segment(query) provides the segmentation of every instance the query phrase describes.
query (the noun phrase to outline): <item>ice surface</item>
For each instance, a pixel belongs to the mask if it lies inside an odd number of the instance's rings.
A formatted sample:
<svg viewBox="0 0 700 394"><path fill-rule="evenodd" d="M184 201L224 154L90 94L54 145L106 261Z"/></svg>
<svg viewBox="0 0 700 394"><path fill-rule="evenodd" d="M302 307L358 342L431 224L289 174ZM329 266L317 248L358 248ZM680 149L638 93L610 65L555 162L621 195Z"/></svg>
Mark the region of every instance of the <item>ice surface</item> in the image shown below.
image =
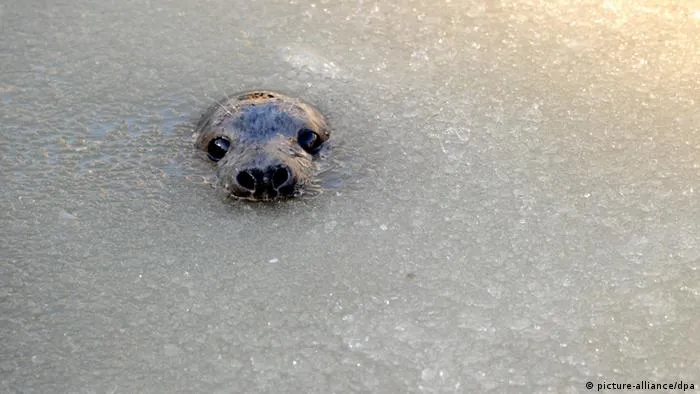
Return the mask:
<svg viewBox="0 0 700 394"><path fill-rule="evenodd" d="M64 4L29 1L0 6L2 65L0 75L2 233L0 243L0 392L321 392L584 392L586 383L686 382L700 385L700 211L698 195L700 176L700 6L692 2L446 1L263 2L221 1L195 3L155 1L146 3L78 1ZM279 89L317 104L330 117L344 178L341 186L313 199L273 205L232 204L210 187L211 167L193 154L188 133L200 113L225 94L255 87Z"/></svg>

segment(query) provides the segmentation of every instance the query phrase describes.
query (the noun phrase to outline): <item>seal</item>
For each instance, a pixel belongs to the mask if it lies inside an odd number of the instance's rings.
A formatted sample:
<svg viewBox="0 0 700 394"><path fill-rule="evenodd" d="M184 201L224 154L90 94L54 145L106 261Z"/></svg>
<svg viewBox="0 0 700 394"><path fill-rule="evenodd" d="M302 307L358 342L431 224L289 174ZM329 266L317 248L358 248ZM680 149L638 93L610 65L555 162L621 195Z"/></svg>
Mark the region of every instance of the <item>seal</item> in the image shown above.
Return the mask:
<svg viewBox="0 0 700 394"><path fill-rule="evenodd" d="M317 189L318 159L324 156L330 134L326 119L316 108L301 100L274 91L256 90L236 94L220 100L204 113L196 126L196 148L205 153L207 158L215 164L218 182L232 197L252 201L269 201L302 196L305 192Z"/></svg>

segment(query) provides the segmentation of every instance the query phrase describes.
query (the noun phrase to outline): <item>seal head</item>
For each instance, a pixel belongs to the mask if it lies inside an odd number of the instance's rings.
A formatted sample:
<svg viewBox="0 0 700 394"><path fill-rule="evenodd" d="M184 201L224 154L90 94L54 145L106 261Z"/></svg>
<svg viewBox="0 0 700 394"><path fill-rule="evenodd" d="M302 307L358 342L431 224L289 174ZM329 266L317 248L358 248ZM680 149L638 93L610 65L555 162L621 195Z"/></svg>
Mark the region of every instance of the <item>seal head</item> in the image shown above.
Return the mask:
<svg viewBox="0 0 700 394"><path fill-rule="evenodd" d="M254 201L268 201L299 196L316 187L316 178L318 171L317 161L326 149L330 133L325 119L318 110L300 100L272 91L254 91L237 94L219 101L202 116L196 127L196 148L205 153L212 162L216 163L218 182L232 197Z"/></svg>

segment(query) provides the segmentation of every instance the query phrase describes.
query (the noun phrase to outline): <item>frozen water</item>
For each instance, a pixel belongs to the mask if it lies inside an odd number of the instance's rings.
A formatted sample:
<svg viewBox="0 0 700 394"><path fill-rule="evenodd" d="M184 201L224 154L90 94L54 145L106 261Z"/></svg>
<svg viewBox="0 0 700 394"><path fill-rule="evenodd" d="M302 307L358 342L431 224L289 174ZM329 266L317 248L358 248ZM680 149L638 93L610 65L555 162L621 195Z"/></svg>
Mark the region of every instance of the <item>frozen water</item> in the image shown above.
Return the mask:
<svg viewBox="0 0 700 394"><path fill-rule="evenodd" d="M1 5L0 142L2 221L0 245L0 392L37 392L584 392L586 383L686 382L700 385L700 204L700 3L649 1L433 1L276 2L214 1L78 2L23 1ZM210 187L211 168L191 153L192 121L216 99L234 91L260 87L282 90L313 102L329 115L346 179L340 187L309 200L272 205L230 203Z"/></svg>

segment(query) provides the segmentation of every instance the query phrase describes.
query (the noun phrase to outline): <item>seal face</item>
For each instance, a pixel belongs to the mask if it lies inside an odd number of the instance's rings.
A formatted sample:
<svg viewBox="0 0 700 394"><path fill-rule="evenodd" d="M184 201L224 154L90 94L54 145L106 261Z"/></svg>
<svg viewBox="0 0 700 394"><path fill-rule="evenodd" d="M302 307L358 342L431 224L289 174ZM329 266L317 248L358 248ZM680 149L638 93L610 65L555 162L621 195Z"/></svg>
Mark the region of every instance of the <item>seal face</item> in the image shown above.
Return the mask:
<svg viewBox="0 0 700 394"><path fill-rule="evenodd" d="M218 182L232 197L254 201L266 201L301 196L305 191L316 188L317 162L326 148L330 133L325 119L319 111L303 101L272 91L251 91L237 94L219 101L203 114L196 127L196 148L204 153L217 167Z"/></svg>

